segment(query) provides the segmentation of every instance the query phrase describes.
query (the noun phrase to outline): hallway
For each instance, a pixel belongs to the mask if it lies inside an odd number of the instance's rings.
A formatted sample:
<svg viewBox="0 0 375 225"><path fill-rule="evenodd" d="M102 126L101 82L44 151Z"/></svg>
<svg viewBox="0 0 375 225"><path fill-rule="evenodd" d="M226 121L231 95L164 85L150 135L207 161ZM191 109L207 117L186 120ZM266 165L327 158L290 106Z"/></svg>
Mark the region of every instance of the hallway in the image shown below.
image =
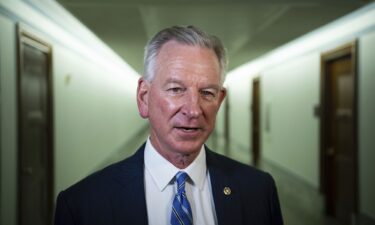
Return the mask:
<svg viewBox="0 0 375 225"><path fill-rule="evenodd" d="M299 224L308 225L343 225L334 218L324 215L324 200L322 195L315 189L308 184L304 182L299 178L269 163L262 161L259 168L264 171L269 172L274 178L276 183L285 225L301 225ZM372 221L364 217L357 218L357 221L352 222L352 225L373 225Z"/></svg>
<svg viewBox="0 0 375 225"><path fill-rule="evenodd" d="M318 191L298 178L267 162L261 162L260 168L265 171L270 173L274 177L278 190L284 221L286 225L340 225L335 219L328 217L323 214L324 207L323 198Z"/></svg>
<svg viewBox="0 0 375 225"><path fill-rule="evenodd" d="M95 171L132 154L149 135L149 124L139 114L135 95L140 75L143 71L142 52L147 39L160 28L171 25L170 23L193 24L209 30L223 39L228 50L230 64L224 85L228 93L217 116L215 130L206 144L216 152L247 164L258 155L263 159L261 169L271 173L278 188L285 225L346 225L324 215L324 198L319 189L320 184L341 181L329 187L352 188L346 193L332 189L329 194L340 192L341 200L356 199L353 205L339 200L340 206L356 206L345 215L348 222L355 211L363 222L355 221L350 225L375 225L375 178L373 174L375 154L375 103L374 99L375 77L375 2L355 0L342 4L341 0L331 2L317 1L313 5L306 1L281 1L281 4L293 4L286 7L275 2L261 2L253 5L241 0L239 4L225 0L211 9L207 2L203 8L197 0L189 9L182 4L183 13L177 9L181 4L168 0L159 7L151 7L155 2L148 0L129 4L96 1L78 1L0 0L0 219L0 225L22 225L21 217L30 224L43 224L24 219L23 212L40 217L49 225L58 193ZM73 16L68 10L76 12L87 3L89 7L81 20L101 25L96 31L103 31L105 35L97 35ZM36 168L40 169L45 186L26 191L26 182L35 176ZM328 166L342 169L340 179L329 178ZM36 110L25 111L21 103L42 102ZM336 97L351 104L334 107L328 104ZM295 24L311 25L312 32L296 29ZM349 163L352 167L332 163L335 158ZM121 37L112 39L111 32L122 30ZM328 133L322 125L329 124L325 118L332 118ZM300 20L295 18L305 11L310 15ZM333 141L336 134L344 141L337 144ZM341 65L345 65L345 69L327 73ZM35 214L36 203L45 207ZM24 203L25 196L32 197L31 204ZM341 155L349 147L351 155ZM31 154L31 146L40 152ZM174 20L174 15L188 20ZM58 3L65 2L68 7L64 8ZM27 127L30 134L22 136ZM138 18L137 24L130 18ZM328 90L341 90L336 93ZM166 12L173 10L173 15Z"/></svg>

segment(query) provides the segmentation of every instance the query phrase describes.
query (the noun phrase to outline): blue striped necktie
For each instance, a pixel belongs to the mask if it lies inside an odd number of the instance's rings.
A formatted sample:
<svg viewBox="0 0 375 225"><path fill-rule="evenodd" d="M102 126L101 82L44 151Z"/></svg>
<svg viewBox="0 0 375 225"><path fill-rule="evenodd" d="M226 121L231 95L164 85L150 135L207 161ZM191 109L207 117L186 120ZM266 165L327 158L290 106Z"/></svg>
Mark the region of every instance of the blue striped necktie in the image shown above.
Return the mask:
<svg viewBox="0 0 375 225"><path fill-rule="evenodd" d="M186 196L185 187L185 183L188 176L187 173L181 171L176 174L177 188L177 192L173 201L172 211L171 216L171 225L193 225L192 213L190 205Z"/></svg>

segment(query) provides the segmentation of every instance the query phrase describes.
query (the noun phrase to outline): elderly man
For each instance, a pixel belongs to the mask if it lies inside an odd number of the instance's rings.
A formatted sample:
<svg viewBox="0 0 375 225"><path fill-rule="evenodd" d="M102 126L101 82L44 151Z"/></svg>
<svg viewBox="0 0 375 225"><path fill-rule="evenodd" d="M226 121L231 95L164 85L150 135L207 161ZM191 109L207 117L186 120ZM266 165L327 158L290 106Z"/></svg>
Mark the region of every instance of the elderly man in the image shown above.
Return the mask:
<svg viewBox="0 0 375 225"><path fill-rule="evenodd" d="M279 203L274 181L270 175L217 154L208 149L204 144L214 128L217 113L227 91L222 87L226 64L225 50L219 39L194 27L172 27L160 31L146 46L144 76L138 81L137 97L138 109L141 116L149 120L150 126L150 136L144 145L131 157L108 167L86 178L59 194L56 210L55 225L121 225L125 224L140 225L146 224L155 225L179 224L212 225L239 225L243 224L264 225L276 225L283 224Z"/></svg>

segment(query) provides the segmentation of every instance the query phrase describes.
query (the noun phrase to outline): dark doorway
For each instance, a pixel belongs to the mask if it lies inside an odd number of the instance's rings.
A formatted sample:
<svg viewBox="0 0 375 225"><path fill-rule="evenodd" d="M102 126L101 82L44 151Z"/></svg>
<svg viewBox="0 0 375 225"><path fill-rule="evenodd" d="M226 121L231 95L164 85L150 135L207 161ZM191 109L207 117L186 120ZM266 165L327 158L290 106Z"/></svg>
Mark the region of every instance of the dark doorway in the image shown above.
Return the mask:
<svg viewBox="0 0 375 225"><path fill-rule="evenodd" d="M251 128L252 138L251 152L252 154L252 163L254 166L258 166L259 162L260 154L260 130L261 132L260 123L260 79L256 77L253 81L252 86L252 116L252 130Z"/></svg>
<svg viewBox="0 0 375 225"><path fill-rule="evenodd" d="M322 113L320 122L321 132L321 150L320 154L321 160L321 189L325 196L326 213L338 219L342 223L346 225L351 224L354 219L357 212L358 191L357 176L357 114L356 85L357 81L356 66L356 44L354 42L337 49L323 54L321 58L322 71L321 76L321 93Z"/></svg>
<svg viewBox="0 0 375 225"><path fill-rule="evenodd" d="M18 223L21 225L47 225L52 224L53 192L53 142L52 105L51 54L51 46L20 28L18 34L19 39L18 46L18 117L18 153L19 157L18 172L18 194L19 198L18 211Z"/></svg>

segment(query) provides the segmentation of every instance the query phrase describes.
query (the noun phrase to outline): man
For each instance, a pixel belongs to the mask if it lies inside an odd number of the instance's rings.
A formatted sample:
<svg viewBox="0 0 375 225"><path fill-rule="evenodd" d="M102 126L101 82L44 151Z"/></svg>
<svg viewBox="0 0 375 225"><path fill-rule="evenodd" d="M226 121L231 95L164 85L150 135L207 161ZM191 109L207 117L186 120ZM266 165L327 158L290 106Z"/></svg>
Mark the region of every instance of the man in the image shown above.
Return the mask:
<svg viewBox="0 0 375 225"><path fill-rule="evenodd" d="M141 116L148 119L150 124L150 136L146 143L131 157L108 167L88 177L59 194L56 210L55 225L113 225L128 224L139 225L148 224L152 225L183 224L208 225L239 225L243 224L264 225L276 225L283 224L278 198L274 182L270 175L217 154L208 149L204 144L214 127L217 112L226 94L226 90L222 87L226 64L225 51L219 39L191 26L187 27L173 27L160 31L146 46L144 76L138 81L137 98L138 108Z"/></svg>

